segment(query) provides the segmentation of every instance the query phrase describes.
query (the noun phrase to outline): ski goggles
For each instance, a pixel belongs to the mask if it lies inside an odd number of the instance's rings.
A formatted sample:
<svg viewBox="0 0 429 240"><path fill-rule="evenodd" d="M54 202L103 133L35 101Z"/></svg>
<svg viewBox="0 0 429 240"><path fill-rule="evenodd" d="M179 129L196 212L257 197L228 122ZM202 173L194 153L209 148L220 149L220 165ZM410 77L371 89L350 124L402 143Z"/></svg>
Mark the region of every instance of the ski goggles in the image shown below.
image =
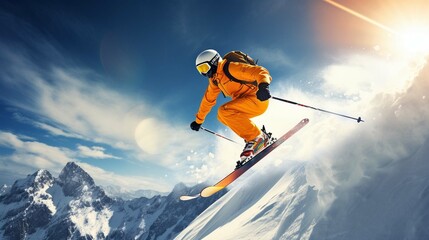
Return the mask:
<svg viewBox="0 0 429 240"><path fill-rule="evenodd" d="M200 74L203 74L201 75L206 76L206 74L210 71L211 67L209 63L207 62L203 62L205 63L202 63L196 66L196 67Z"/></svg>

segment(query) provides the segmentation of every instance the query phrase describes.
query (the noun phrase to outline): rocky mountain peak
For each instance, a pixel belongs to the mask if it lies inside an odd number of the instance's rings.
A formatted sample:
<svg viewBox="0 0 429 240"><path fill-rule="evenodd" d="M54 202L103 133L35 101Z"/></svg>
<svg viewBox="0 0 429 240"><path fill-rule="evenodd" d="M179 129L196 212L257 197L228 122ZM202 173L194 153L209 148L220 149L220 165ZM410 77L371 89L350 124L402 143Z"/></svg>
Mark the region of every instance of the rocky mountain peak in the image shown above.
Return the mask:
<svg viewBox="0 0 429 240"><path fill-rule="evenodd" d="M58 182L62 186L64 194L67 196L77 196L81 192L83 188L91 188L95 187L95 183L92 177L87 173L79 166L73 162L69 162L62 170L59 176Z"/></svg>

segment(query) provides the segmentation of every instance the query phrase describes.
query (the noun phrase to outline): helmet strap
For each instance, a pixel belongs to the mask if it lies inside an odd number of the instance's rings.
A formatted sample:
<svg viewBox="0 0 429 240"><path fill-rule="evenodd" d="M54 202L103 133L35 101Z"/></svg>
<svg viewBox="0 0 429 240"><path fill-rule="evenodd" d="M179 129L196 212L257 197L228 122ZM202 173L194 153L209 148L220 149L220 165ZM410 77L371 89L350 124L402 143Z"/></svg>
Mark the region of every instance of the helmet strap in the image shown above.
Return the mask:
<svg viewBox="0 0 429 240"><path fill-rule="evenodd" d="M218 61L220 57L221 56L217 54L210 60L210 64L213 66L217 66L218 65Z"/></svg>

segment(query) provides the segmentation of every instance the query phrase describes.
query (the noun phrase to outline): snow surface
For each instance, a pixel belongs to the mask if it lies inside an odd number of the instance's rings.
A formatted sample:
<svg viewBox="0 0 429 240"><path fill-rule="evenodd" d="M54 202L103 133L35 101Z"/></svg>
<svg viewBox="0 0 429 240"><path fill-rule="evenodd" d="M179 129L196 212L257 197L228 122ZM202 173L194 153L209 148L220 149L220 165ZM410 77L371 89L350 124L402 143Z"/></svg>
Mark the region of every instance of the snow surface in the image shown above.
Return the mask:
<svg viewBox="0 0 429 240"><path fill-rule="evenodd" d="M228 193L207 209L176 237L176 239L319 239L341 240L382 239L429 239L429 100L427 96L429 87L429 66L410 64L403 70L405 74L389 74L390 78L382 81L400 82L405 83L403 88L390 92L377 91L365 96L370 98L360 104L365 122L351 128L348 122L333 118L312 122L317 116L310 117L310 124L285 144L284 148L274 152L233 185ZM302 149L291 150L291 145L299 145ZM270 166L267 162L275 162L277 167Z"/></svg>

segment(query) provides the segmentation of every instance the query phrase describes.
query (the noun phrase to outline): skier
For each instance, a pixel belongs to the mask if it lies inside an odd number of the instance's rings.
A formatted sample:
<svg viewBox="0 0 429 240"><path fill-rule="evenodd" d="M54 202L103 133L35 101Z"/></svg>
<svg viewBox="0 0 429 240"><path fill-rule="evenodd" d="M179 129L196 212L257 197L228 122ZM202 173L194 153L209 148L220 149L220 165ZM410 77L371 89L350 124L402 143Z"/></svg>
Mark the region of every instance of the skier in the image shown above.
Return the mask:
<svg viewBox="0 0 429 240"><path fill-rule="evenodd" d="M269 140L269 136L265 132L260 130L250 119L262 114L267 110L271 96L269 90L269 86L272 79L267 69L261 66L232 61L226 59L222 59L218 52L212 49L208 49L200 53L196 59L196 67L201 75L208 77L209 83L200 105L196 118L190 125L191 129L197 131L199 130L207 115L216 103L217 96L221 91L226 96L232 97L232 100L219 107L217 116L219 121L227 126L238 135L245 140L245 146L239 158L243 160L256 154L266 146Z"/></svg>

